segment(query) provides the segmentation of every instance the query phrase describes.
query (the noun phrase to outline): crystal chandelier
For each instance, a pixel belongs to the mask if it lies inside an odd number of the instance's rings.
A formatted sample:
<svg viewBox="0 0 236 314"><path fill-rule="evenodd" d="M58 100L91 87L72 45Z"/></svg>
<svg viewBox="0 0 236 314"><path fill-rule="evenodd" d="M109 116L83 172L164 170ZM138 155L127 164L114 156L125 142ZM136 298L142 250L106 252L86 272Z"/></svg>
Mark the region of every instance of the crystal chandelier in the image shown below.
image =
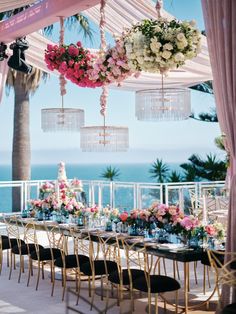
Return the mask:
<svg viewBox="0 0 236 314"><path fill-rule="evenodd" d="M129 144L129 135L127 127L111 126L90 126L86 127L82 127L80 133L81 139L80 144L83 152L120 152L127 151Z"/></svg>
<svg viewBox="0 0 236 314"><path fill-rule="evenodd" d="M191 114L191 99L190 90L186 88L164 88L163 79L163 73L162 75L162 84L161 89L153 90L142 90L136 92L135 107L135 114L138 120L143 121L168 121L181 120L188 119Z"/></svg>
<svg viewBox="0 0 236 314"><path fill-rule="evenodd" d="M80 109L72 108L64 108L64 96L66 93L66 89L65 87L66 81L63 75L60 75L59 79L60 81L60 90L62 102L61 100L61 108L50 108L41 110L41 127L44 132L48 132L67 131L76 132L80 131L80 127L84 125L84 110ZM64 18L60 17L60 45L62 45L64 40L64 30L63 19Z"/></svg>
<svg viewBox="0 0 236 314"><path fill-rule="evenodd" d="M80 132L80 146L83 152L120 152L127 151L129 144L129 136L128 127L120 126L114 126L106 125L106 107L108 94L108 90L107 86L103 86L103 90L100 99L101 108L100 112L103 117L103 126L91 126L81 127ZM101 6L100 10L101 18L100 22L101 44L101 51L105 51L106 47L105 34L104 29L105 23L105 19L104 8L107 0L101 0Z"/></svg>

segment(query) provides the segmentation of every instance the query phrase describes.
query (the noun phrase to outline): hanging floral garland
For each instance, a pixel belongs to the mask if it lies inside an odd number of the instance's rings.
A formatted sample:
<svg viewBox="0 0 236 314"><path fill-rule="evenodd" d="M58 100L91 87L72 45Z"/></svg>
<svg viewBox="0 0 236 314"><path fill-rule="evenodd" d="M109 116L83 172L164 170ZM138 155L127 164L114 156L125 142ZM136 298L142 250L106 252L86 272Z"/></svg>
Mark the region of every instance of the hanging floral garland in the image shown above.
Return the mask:
<svg viewBox="0 0 236 314"><path fill-rule="evenodd" d="M89 87L93 88L97 87L102 86L102 82L98 80L90 80L88 75L88 71L92 69L93 63L96 59L96 55L92 54L89 50L83 48L80 41L76 45L72 44L68 45L48 45L45 54L45 60L47 67L51 70L58 70L60 74L62 74L68 79L74 83L81 87Z"/></svg>
<svg viewBox="0 0 236 314"><path fill-rule="evenodd" d="M160 17L158 20L154 20L150 19L141 21L125 32L124 36L125 48L129 66L134 71L142 71L154 73L165 72L170 69L174 69L185 64L185 61L194 57L200 52L201 46L201 34L196 28L194 20L190 22L184 21L183 22L175 20L168 21Z"/></svg>

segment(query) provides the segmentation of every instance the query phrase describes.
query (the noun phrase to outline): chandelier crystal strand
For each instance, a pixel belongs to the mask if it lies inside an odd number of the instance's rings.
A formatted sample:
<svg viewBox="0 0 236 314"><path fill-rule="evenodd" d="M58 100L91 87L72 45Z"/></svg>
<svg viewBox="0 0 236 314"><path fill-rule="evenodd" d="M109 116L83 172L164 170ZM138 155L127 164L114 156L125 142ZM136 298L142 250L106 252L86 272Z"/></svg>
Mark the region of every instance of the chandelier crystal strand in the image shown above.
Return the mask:
<svg viewBox="0 0 236 314"><path fill-rule="evenodd" d="M61 108L57 108L43 109L41 111L41 126L44 132L70 131L80 131L80 127L84 125L84 110L72 108L64 108L64 96L66 93L66 80L62 73L59 77L60 90L61 100ZM59 43L59 47L63 45L64 41L64 21L63 17L60 17L60 28Z"/></svg>
<svg viewBox="0 0 236 314"><path fill-rule="evenodd" d="M103 85L102 89L102 93L100 97L100 113L103 118L103 126L90 126L81 128L81 136L80 145L83 152L120 152L127 151L129 144L129 136L127 127L113 126L107 126L106 123L107 99L108 97L108 85ZM104 54L106 50L105 25L105 10L106 0L101 0L100 13L100 41L101 39L100 48L100 54Z"/></svg>

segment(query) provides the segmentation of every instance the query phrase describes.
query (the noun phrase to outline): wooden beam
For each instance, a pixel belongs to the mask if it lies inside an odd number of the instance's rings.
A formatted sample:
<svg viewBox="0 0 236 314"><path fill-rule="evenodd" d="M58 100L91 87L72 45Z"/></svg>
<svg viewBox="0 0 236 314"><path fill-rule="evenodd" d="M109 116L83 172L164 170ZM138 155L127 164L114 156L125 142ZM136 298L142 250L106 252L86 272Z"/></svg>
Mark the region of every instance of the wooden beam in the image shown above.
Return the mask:
<svg viewBox="0 0 236 314"><path fill-rule="evenodd" d="M67 17L75 14L87 9L100 3L100 0L45 0L37 4L36 4L22 12L0 23L0 42L8 43L13 41L17 38L22 37L39 30L58 21L59 16Z"/></svg>

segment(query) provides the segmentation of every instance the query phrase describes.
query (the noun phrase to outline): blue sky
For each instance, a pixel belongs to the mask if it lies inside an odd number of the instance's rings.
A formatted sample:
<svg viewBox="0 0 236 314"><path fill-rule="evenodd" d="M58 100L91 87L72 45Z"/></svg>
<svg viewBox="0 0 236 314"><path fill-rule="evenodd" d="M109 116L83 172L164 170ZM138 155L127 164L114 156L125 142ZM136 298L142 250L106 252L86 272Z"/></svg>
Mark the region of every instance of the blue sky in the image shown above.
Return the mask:
<svg viewBox="0 0 236 314"><path fill-rule="evenodd" d="M57 163L61 160L75 163L102 162L106 163L119 162L152 162L157 158L163 158L165 162L184 162L193 153L197 153L203 156L210 152L216 152L218 156L222 156L221 152L217 150L214 144L214 138L220 134L219 124L213 123L207 123L190 120L174 122L139 122L134 118L135 93L119 90L110 90L108 102L108 124L129 126L130 140L130 150L125 153L82 153L80 149L80 133L43 133L40 125L41 109L60 106L60 99L58 79L52 75L46 84L42 83L35 95L31 97L31 121L30 126L32 154L32 163ZM103 122L99 112L99 105L100 89L86 89L80 88L68 82L67 87L67 94L65 98L65 106L70 107L81 108L85 109L85 119L86 125L99 125ZM13 109L14 99L12 91L9 96L4 95L0 108L0 114L2 118L0 126L0 164L10 163L11 157L13 118ZM188 20L195 19L200 30L204 29L200 0L164 0L164 8L178 18ZM195 113L204 111L214 106L214 96L192 91L192 109ZM66 43L74 42L81 40L81 36L72 31L66 31L65 38ZM99 37L98 30L96 30L94 44L96 48L99 44ZM58 41L58 26L53 35L54 40Z"/></svg>

